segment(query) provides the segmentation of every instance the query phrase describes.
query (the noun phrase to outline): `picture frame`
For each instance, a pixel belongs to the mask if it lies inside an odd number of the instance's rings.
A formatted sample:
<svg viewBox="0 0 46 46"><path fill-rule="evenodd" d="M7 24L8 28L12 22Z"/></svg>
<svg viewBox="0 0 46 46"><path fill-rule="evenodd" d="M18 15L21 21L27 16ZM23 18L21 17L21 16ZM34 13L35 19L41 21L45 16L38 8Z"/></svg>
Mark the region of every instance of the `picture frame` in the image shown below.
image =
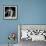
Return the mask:
<svg viewBox="0 0 46 46"><path fill-rule="evenodd" d="M18 26L18 30L20 34L19 35L19 43L21 40L25 40L28 41L26 40L37 41L46 41L46 24L19 24ZM25 36L29 36L27 37L25 39ZM26 31L27 33L23 33ZM28 32L27 31L28 29ZM35 33L35 31L36 31L36 32ZM38 35L39 35L39 36L38 37ZM37 36L37 37L36 38L36 36Z"/></svg>
<svg viewBox="0 0 46 46"><path fill-rule="evenodd" d="M17 19L17 6L15 5L4 5L3 8L4 9L3 14L4 14L3 18L6 19L11 19L9 20L13 19Z"/></svg>

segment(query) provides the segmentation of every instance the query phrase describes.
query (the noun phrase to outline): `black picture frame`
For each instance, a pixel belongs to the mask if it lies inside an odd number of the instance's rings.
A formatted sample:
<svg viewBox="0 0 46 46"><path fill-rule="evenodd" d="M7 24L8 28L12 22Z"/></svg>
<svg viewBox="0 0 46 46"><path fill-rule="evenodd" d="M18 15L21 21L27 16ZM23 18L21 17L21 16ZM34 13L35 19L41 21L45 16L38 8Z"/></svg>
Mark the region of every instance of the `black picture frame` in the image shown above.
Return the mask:
<svg viewBox="0 0 46 46"><path fill-rule="evenodd" d="M3 18L6 19L11 19L9 20L13 19L17 19L17 5L4 5L3 10L4 8L3 14L4 14Z"/></svg>

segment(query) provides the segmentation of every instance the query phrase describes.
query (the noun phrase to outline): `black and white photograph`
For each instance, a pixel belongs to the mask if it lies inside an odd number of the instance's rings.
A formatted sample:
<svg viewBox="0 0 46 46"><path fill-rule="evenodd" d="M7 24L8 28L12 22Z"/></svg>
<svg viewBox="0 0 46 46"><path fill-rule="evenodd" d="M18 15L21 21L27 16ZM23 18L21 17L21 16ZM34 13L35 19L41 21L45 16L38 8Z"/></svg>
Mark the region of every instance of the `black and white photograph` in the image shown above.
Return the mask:
<svg viewBox="0 0 46 46"><path fill-rule="evenodd" d="M21 41L22 39L26 40L37 41L46 41L46 25L21 25L20 28L20 37Z"/></svg>
<svg viewBox="0 0 46 46"><path fill-rule="evenodd" d="M17 19L17 6L11 6L7 5L9 6L4 6L4 19Z"/></svg>

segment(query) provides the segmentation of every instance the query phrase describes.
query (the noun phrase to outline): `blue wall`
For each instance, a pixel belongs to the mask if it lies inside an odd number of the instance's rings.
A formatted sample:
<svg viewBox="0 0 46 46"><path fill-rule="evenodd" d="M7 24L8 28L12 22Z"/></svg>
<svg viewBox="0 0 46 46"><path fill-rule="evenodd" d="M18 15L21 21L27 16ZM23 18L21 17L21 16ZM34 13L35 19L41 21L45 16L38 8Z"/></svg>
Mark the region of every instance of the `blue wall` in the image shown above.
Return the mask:
<svg viewBox="0 0 46 46"><path fill-rule="evenodd" d="M16 32L17 33L18 32L17 27L18 24L46 24L46 0L0 0L0 45L2 43L6 43L7 45L8 41L7 37L10 32ZM4 20L3 17L3 5L18 5L18 19L16 20ZM17 43L17 38L16 41Z"/></svg>

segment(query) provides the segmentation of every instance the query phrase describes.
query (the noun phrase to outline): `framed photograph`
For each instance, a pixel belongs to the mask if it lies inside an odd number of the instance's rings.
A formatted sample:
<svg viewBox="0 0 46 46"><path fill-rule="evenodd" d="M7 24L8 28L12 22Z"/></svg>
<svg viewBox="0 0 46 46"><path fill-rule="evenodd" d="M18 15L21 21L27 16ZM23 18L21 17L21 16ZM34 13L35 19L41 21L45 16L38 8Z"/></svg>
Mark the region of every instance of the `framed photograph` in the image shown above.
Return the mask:
<svg viewBox="0 0 46 46"><path fill-rule="evenodd" d="M19 35L20 37L19 36L20 41L24 40L28 41L26 40L37 41L46 41L46 25L35 25L31 24L33 25L29 24L22 24L18 25L18 31L20 32L17 32L21 34Z"/></svg>
<svg viewBox="0 0 46 46"><path fill-rule="evenodd" d="M17 19L17 6L13 5L4 5L4 19Z"/></svg>

